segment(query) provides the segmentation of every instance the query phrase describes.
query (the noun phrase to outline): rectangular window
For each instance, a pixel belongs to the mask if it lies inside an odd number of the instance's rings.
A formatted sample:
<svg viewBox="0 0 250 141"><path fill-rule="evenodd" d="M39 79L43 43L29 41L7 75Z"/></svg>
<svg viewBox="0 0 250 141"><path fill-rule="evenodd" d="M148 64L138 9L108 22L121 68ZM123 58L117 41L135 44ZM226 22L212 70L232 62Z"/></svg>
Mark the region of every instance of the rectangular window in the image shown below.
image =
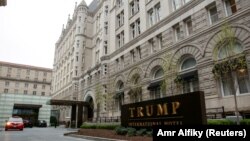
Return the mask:
<svg viewBox="0 0 250 141"><path fill-rule="evenodd" d="M153 24L154 26L154 16L153 9L152 9L148 11L148 15L149 25L150 28Z"/></svg>
<svg viewBox="0 0 250 141"><path fill-rule="evenodd" d="M108 42L106 41L104 41L104 55L107 55L108 53Z"/></svg>
<svg viewBox="0 0 250 141"><path fill-rule="evenodd" d="M221 82L222 92L224 96L228 96L236 94L236 90L239 90L239 94L243 94L248 93L250 92L250 84L248 72L246 71L242 72L239 71L235 72L229 72L221 77ZM236 81L237 85L235 88L234 81Z"/></svg>
<svg viewBox="0 0 250 141"><path fill-rule="evenodd" d="M141 53L141 49L139 45L137 48L136 46L136 49L139 59L142 59Z"/></svg>
<svg viewBox="0 0 250 141"><path fill-rule="evenodd" d="M6 80L5 85L7 88L10 84L10 82L8 81L7 82Z"/></svg>
<svg viewBox="0 0 250 141"><path fill-rule="evenodd" d="M181 32L179 24L178 24L174 26L174 30L176 42L177 41L181 39Z"/></svg>
<svg viewBox="0 0 250 141"><path fill-rule="evenodd" d="M132 39L135 38L136 34L135 24L134 23L130 25L131 35Z"/></svg>
<svg viewBox="0 0 250 141"><path fill-rule="evenodd" d="M37 84L34 84L33 87L35 90L37 88Z"/></svg>
<svg viewBox="0 0 250 141"><path fill-rule="evenodd" d="M191 17L187 18L184 22L186 27L186 32L187 36L191 35L193 33L193 29Z"/></svg>
<svg viewBox="0 0 250 141"><path fill-rule="evenodd" d="M135 54L134 50L131 50L130 52L131 58L131 62L134 63L135 61Z"/></svg>
<svg viewBox="0 0 250 141"><path fill-rule="evenodd" d="M160 21L161 19L161 8L160 4L157 4L155 7L155 15L156 23Z"/></svg>
<svg viewBox="0 0 250 141"><path fill-rule="evenodd" d="M120 58L116 59L116 67L118 71L120 69L119 64L119 59Z"/></svg>
<svg viewBox="0 0 250 141"><path fill-rule="evenodd" d="M19 82L16 82L15 85L16 88L20 87L19 86Z"/></svg>
<svg viewBox="0 0 250 141"><path fill-rule="evenodd" d="M141 34L140 21L140 19L139 19L137 20L136 21L137 31L137 35Z"/></svg>
<svg viewBox="0 0 250 141"><path fill-rule="evenodd" d="M124 56L121 56L121 68L124 68Z"/></svg>
<svg viewBox="0 0 250 141"><path fill-rule="evenodd" d="M27 94L29 92L26 90L24 90L24 94Z"/></svg>
<svg viewBox="0 0 250 141"><path fill-rule="evenodd" d="M11 73L12 72L12 68L9 67L8 69L8 73Z"/></svg>
<svg viewBox="0 0 250 141"><path fill-rule="evenodd" d="M173 0L173 7L174 11L180 8L182 4L182 0Z"/></svg>
<svg viewBox="0 0 250 141"><path fill-rule="evenodd" d="M237 79L239 88L240 94L249 93L250 91L250 83L248 73L246 69L245 72L243 72L237 71Z"/></svg>
<svg viewBox="0 0 250 141"><path fill-rule="evenodd" d="M26 70L26 75L30 75L30 70Z"/></svg>
<svg viewBox="0 0 250 141"><path fill-rule="evenodd" d="M25 87L28 88L29 84L27 83L25 83Z"/></svg>
<svg viewBox="0 0 250 141"><path fill-rule="evenodd" d="M42 85L42 89L45 89L47 87L44 85Z"/></svg>
<svg viewBox="0 0 250 141"><path fill-rule="evenodd" d="M215 4L212 5L212 6L208 8L209 17L210 21L210 24L214 24L215 23L219 20L218 15L217 9Z"/></svg>
<svg viewBox="0 0 250 141"><path fill-rule="evenodd" d="M36 91L33 91L33 95L36 95Z"/></svg>
<svg viewBox="0 0 250 141"><path fill-rule="evenodd" d="M132 17L135 13L135 5L133 0L130 4L130 14Z"/></svg>
<svg viewBox="0 0 250 141"><path fill-rule="evenodd" d="M226 12L227 16L229 16L237 12L237 9L235 0L225 0L225 4Z"/></svg>
<svg viewBox="0 0 250 141"><path fill-rule="evenodd" d="M4 89L4 93L8 93L8 89Z"/></svg>
<svg viewBox="0 0 250 141"><path fill-rule="evenodd" d="M45 92L43 92L42 91L41 96L45 96Z"/></svg>

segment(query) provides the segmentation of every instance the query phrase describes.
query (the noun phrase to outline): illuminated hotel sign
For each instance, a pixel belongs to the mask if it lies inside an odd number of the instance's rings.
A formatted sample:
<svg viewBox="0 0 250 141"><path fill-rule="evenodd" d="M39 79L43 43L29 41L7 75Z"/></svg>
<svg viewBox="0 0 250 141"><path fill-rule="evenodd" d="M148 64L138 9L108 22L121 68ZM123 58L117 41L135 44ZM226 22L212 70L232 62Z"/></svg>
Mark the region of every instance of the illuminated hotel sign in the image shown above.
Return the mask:
<svg viewBox="0 0 250 141"><path fill-rule="evenodd" d="M173 96L159 99L130 104L122 106L121 113L121 122L122 126L127 127L145 128L154 126L155 125L163 126L172 125L197 125L206 124L205 107L205 101L203 92L195 92Z"/></svg>

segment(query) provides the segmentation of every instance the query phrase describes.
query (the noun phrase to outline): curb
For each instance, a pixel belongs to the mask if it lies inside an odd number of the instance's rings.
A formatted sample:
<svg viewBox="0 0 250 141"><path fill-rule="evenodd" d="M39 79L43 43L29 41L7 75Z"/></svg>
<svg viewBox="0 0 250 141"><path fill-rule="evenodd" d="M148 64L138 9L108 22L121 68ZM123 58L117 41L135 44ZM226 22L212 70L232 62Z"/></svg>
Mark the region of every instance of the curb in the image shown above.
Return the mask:
<svg viewBox="0 0 250 141"><path fill-rule="evenodd" d="M87 136L72 134L66 134L63 136L67 136L72 137L85 139L97 141L127 141L125 140L111 139L107 138L95 137L91 136Z"/></svg>

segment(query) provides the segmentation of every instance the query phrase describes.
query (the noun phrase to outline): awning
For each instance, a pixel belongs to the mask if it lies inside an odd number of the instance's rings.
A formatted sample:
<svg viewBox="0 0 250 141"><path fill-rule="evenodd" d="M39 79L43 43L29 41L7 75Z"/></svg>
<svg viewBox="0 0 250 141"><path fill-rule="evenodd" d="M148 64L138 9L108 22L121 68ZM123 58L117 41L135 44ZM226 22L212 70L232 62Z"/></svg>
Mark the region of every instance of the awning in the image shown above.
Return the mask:
<svg viewBox="0 0 250 141"><path fill-rule="evenodd" d="M162 85L163 81L164 80L159 80L161 81L158 81L150 83L150 84L147 89L150 90L151 90Z"/></svg>
<svg viewBox="0 0 250 141"><path fill-rule="evenodd" d="M50 105L58 105L67 106L78 105L89 106L89 103L88 102L80 101L66 100L58 100L52 99L46 102L48 103L45 104Z"/></svg>
<svg viewBox="0 0 250 141"><path fill-rule="evenodd" d="M14 104L14 108L27 109L38 109L42 107L42 105L38 105L28 104Z"/></svg>

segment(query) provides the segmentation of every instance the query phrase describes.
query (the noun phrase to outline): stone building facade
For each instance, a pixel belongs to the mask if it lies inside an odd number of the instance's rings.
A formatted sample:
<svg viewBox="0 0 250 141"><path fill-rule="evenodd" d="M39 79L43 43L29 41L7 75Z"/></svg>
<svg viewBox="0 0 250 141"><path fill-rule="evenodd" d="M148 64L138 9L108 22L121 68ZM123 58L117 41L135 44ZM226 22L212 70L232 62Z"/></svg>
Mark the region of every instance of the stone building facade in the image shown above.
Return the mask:
<svg viewBox="0 0 250 141"><path fill-rule="evenodd" d="M91 106L84 109L85 115L85 120L95 120L101 117L109 117L120 116L120 105L159 98L167 96L196 91L204 91L205 95L207 109L224 107L225 112L232 114L235 110L235 93L238 104L238 108L241 113L247 115L250 111L250 84L249 80L250 62L250 23L250 2L247 0L144 0L94 0L88 7L84 1L80 4L76 6L72 19L69 17L66 28L63 28L62 34L56 45L53 75L52 89L53 98L84 101L89 102ZM61 106L61 120L65 120L65 117L70 114L70 109ZM230 66L228 62L237 62Z"/></svg>
<svg viewBox="0 0 250 141"><path fill-rule="evenodd" d="M45 68L32 66L25 65L6 62L0 62L0 93L10 94L39 96L43 96L50 97L51 95L51 87L52 69Z"/></svg>

